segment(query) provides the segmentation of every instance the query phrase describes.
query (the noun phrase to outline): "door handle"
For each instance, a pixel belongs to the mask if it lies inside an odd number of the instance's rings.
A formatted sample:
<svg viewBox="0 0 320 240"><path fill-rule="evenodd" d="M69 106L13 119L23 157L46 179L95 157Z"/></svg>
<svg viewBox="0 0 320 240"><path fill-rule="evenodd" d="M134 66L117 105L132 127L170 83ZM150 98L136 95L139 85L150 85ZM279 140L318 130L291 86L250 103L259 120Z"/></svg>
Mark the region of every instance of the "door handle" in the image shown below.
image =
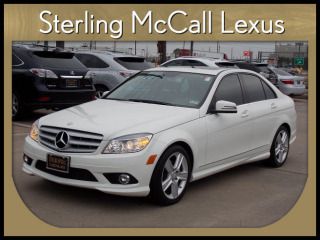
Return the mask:
<svg viewBox="0 0 320 240"><path fill-rule="evenodd" d="M277 107L276 103L271 103L271 109L276 109Z"/></svg>
<svg viewBox="0 0 320 240"><path fill-rule="evenodd" d="M241 113L241 117L244 118L249 116L248 111L249 110L245 110Z"/></svg>

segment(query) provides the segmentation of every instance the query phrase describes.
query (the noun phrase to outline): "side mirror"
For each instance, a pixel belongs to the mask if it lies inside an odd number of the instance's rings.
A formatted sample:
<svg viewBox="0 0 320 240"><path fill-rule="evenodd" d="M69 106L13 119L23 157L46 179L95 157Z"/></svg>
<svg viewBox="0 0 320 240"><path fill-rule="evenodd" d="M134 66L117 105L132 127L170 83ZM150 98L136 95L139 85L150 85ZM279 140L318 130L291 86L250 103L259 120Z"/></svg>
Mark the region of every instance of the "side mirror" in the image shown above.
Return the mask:
<svg viewBox="0 0 320 240"><path fill-rule="evenodd" d="M211 113L237 113L237 107L235 103L227 101L221 100L220 100L215 103L216 104L212 103L210 106L208 112Z"/></svg>
<svg viewBox="0 0 320 240"><path fill-rule="evenodd" d="M110 91L107 91L103 92L103 93L101 97L102 98L106 96Z"/></svg>

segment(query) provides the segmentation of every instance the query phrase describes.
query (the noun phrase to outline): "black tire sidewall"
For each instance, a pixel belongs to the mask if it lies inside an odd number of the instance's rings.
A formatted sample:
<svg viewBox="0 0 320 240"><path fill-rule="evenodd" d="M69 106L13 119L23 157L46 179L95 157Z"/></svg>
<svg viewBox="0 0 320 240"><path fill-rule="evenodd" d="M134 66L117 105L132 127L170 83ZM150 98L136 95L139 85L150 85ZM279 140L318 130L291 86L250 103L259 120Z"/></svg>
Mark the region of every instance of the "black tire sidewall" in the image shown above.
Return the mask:
<svg viewBox="0 0 320 240"><path fill-rule="evenodd" d="M190 157L188 153L182 146L178 145L174 145L170 147L161 155L161 156L158 161L153 173L150 183L150 192L149 196L151 197L152 201L156 203L157 204L162 205L164 206L173 204L179 201L184 195L189 183L191 175L192 169L191 170L192 167ZM176 153L174 152L179 152L181 153L186 157L188 166L188 177L186 185L183 191L178 198L174 199L169 199L164 193L162 189L162 183L161 181L163 169L166 162L166 161L171 154Z"/></svg>

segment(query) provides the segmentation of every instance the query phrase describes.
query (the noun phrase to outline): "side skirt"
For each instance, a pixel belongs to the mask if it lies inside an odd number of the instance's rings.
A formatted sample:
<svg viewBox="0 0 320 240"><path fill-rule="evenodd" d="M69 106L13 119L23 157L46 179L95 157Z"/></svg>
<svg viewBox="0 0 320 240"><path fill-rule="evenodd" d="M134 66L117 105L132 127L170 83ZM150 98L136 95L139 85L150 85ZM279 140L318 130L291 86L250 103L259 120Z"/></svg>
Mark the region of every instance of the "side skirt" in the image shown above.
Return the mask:
<svg viewBox="0 0 320 240"><path fill-rule="evenodd" d="M208 164L201 166L200 166L198 170L192 174L190 182L191 181L195 181L200 179L231 168L240 165L248 163L262 160L266 159L271 156L270 155L270 147L269 145L265 145L241 154L224 159Z"/></svg>

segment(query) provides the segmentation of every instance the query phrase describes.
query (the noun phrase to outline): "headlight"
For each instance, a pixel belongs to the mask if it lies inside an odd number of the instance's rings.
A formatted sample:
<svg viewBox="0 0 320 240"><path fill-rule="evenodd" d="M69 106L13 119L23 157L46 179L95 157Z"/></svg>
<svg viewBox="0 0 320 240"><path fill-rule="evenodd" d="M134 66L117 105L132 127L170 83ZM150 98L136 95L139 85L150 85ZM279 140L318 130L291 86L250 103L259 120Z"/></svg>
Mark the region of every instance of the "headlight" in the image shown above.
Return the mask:
<svg viewBox="0 0 320 240"><path fill-rule="evenodd" d="M29 135L32 139L38 142L39 140L39 130L38 125L38 121L39 120L35 121L32 125Z"/></svg>
<svg viewBox="0 0 320 240"><path fill-rule="evenodd" d="M152 137L152 134L148 133L143 133L141 134L137 134L129 135L117 138L114 139L110 141L104 150L103 153L108 154L112 153L114 154L125 153L129 153L138 152L144 149L149 143Z"/></svg>

